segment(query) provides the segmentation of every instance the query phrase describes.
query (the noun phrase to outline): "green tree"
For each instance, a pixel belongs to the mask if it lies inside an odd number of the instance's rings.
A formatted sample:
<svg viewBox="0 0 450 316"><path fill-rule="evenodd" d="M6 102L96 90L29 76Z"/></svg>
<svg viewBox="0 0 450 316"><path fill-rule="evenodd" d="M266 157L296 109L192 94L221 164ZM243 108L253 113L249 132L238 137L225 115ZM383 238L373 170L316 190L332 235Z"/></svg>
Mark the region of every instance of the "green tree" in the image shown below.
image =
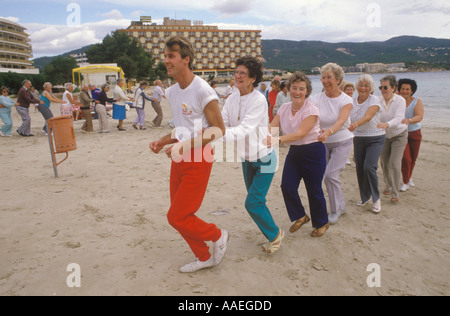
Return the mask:
<svg viewBox="0 0 450 316"><path fill-rule="evenodd" d="M167 70L165 64L164 66L164 62L160 61L157 65L155 69L155 79L159 79L163 81L167 79L168 79Z"/></svg>
<svg viewBox="0 0 450 316"><path fill-rule="evenodd" d="M117 65L123 69L127 78L133 78L139 80L154 78L153 62L154 63L152 55L144 50L137 40L130 38L124 31L116 31L107 35L100 44L93 45L86 53L90 63L117 63Z"/></svg>
<svg viewBox="0 0 450 316"><path fill-rule="evenodd" d="M44 73L46 80L50 82L54 85L64 84L73 81L72 73L72 69L77 68L77 61L72 57L66 57L58 56L44 68Z"/></svg>

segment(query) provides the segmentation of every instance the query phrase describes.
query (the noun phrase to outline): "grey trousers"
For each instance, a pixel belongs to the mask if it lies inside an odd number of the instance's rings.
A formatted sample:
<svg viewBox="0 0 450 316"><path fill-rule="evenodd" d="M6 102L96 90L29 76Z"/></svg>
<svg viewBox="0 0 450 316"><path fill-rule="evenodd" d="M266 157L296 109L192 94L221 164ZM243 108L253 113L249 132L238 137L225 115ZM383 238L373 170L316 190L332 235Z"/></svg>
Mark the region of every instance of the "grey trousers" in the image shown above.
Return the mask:
<svg viewBox="0 0 450 316"><path fill-rule="evenodd" d="M368 201L372 198L374 203L380 199L378 175L377 174L379 159L385 143L386 138L385 134L380 136L366 137L354 137L354 153L358 183L360 192L361 200L364 203Z"/></svg>
<svg viewBox="0 0 450 316"><path fill-rule="evenodd" d="M29 108L26 108L21 106L17 106L15 107L23 122L22 124L18 129L18 131L25 135L30 135L31 129L31 118L29 114Z"/></svg>
<svg viewBox="0 0 450 316"><path fill-rule="evenodd" d="M325 187L326 185L329 200L330 212L333 213L346 210L346 205L341 186L340 173L344 170L346 162L352 149L353 139L349 139L344 141L335 143L325 143L326 151L327 166L324 177Z"/></svg>
<svg viewBox="0 0 450 316"><path fill-rule="evenodd" d="M40 104L38 107L38 110L42 115L45 121L45 126L44 124L43 131L44 131L47 133L48 133L47 128L47 121L51 118L53 118L53 115L50 109L44 105Z"/></svg>
<svg viewBox="0 0 450 316"><path fill-rule="evenodd" d="M398 135L391 138L387 138L381 155L381 164L385 185L385 190L391 192L393 198L399 198L399 190L402 183L402 175L401 171L403 155L408 141L408 130L406 129L405 131Z"/></svg>
<svg viewBox="0 0 450 316"><path fill-rule="evenodd" d="M107 116L106 106L101 104L96 104L96 111L98 115L99 128L98 131L99 133L108 132L109 132L108 115Z"/></svg>

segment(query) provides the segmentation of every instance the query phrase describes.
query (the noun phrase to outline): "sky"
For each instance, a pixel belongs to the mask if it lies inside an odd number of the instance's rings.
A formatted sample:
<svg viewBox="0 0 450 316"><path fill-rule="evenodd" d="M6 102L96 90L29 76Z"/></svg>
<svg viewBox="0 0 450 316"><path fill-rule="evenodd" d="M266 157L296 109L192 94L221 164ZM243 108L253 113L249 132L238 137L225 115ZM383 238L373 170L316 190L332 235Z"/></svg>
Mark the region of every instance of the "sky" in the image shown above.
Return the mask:
<svg viewBox="0 0 450 316"><path fill-rule="evenodd" d="M384 41L396 36L407 35L450 39L450 0L442 0L419 1L413 0L342 0L338 1L320 0L131 0L23 0L1 0L0 16L26 27L32 41L34 57L53 56L68 52L84 46L101 42L106 35L115 30L127 28L132 21L137 21L142 15L151 16L154 23L161 24L165 16L174 19L202 20L205 25L216 25L221 29L241 29L262 30L262 39L281 39L297 41L306 40L315 40L335 43L346 42Z"/></svg>

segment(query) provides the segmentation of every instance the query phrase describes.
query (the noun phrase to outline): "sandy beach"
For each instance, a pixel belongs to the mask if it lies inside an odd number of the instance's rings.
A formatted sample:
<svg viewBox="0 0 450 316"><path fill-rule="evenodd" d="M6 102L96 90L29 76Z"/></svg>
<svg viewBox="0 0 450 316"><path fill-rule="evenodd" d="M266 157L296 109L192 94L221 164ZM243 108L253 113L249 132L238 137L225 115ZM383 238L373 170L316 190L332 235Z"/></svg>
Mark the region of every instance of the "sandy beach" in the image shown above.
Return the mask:
<svg viewBox="0 0 450 316"><path fill-rule="evenodd" d="M169 206L169 179L170 161L164 154L154 155L148 148L149 142L169 133L170 108L164 99L163 106L165 115L162 129L134 130L131 125L136 117L135 110L130 111L124 126L127 132L120 132L115 128L117 121L109 120L111 134L85 134L80 131L83 121L74 122L78 150L69 153L69 159L58 167L59 178L54 178L47 137L40 132L44 123L41 114L31 109L33 138L21 138L15 131L22 121L13 109L14 138L0 137L1 188L0 193L0 295L78 296L95 295L255 296L304 295L450 295L450 212L449 177L450 128L423 127L424 140L413 178L417 186L402 194L400 204L393 204L383 196L381 213L377 215L356 205L359 195L354 164L346 168L341 178L348 209L346 214L320 238L310 238L312 227L308 224L295 234L288 233L290 225L280 188L282 169L288 147L280 148L280 166L268 196L268 203L276 222L288 234L280 251L274 255L263 253L260 246L266 241L243 207L246 194L240 162L221 162L214 165L206 197L198 215L205 220L229 231L231 236L227 255L220 266L192 274L180 274L178 268L194 259L185 241L167 222L166 214ZM75 262L81 269L81 288L67 287L67 266ZM366 269L373 262L381 268L381 287L370 288L366 280L372 272ZM154 118L154 110L147 107L147 123ZM300 189L302 200L308 205L304 185ZM59 106L52 104L53 115L59 115ZM382 176L380 170L380 186L382 190Z"/></svg>

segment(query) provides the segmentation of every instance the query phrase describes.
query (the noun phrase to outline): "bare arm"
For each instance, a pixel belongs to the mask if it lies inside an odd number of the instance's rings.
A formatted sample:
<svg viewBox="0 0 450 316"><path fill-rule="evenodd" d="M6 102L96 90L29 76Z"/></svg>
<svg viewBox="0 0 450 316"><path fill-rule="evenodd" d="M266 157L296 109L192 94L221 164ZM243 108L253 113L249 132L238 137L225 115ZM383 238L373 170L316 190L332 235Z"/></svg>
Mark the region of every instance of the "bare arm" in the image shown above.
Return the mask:
<svg viewBox="0 0 450 316"><path fill-rule="evenodd" d="M357 128L367 123L371 120L373 119L373 118L379 110L380 109L378 105L376 105L369 107L369 108L362 119L356 122L354 122L350 125L349 129L352 133Z"/></svg>
<svg viewBox="0 0 450 316"><path fill-rule="evenodd" d="M351 109L352 111L353 105L350 103L344 106L341 110L339 114L338 118L334 125L329 129L325 130L322 131L322 135L319 138L319 142L321 142L325 143L329 137L339 131L340 131L350 115Z"/></svg>

